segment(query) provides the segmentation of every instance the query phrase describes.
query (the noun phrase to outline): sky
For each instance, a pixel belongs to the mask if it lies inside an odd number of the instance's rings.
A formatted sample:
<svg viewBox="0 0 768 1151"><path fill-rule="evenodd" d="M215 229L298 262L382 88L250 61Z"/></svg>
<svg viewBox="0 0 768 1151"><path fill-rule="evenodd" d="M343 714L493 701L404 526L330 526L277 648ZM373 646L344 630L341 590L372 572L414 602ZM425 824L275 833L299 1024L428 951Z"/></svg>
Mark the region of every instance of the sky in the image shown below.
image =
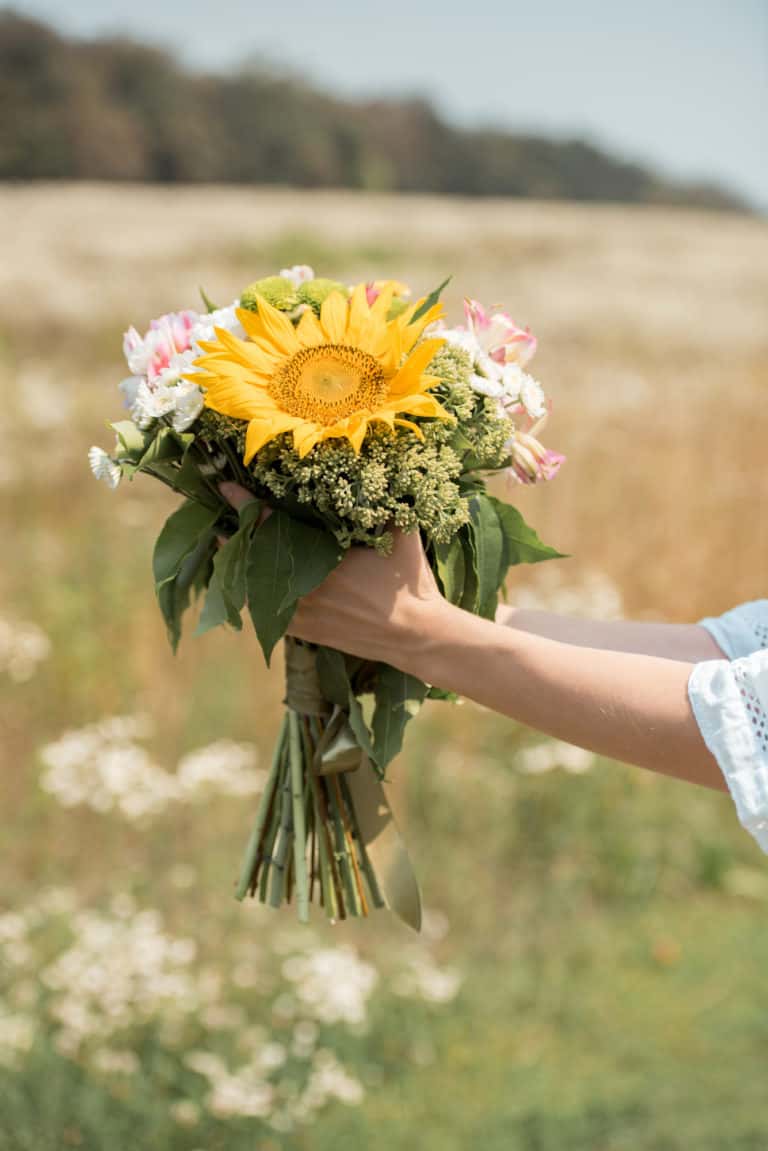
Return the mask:
<svg viewBox="0 0 768 1151"><path fill-rule="evenodd" d="M187 64L219 72L249 59L264 58L341 95L419 95L429 97L446 117L466 125L484 124L563 137L581 136L635 161L650 162L669 176L718 180L768 210L768 0L485 0L475 4L446 0L283 0L216 0L15 0L14 10L48 20L67 33L89 37L119 31L169 47Z"/></svg>

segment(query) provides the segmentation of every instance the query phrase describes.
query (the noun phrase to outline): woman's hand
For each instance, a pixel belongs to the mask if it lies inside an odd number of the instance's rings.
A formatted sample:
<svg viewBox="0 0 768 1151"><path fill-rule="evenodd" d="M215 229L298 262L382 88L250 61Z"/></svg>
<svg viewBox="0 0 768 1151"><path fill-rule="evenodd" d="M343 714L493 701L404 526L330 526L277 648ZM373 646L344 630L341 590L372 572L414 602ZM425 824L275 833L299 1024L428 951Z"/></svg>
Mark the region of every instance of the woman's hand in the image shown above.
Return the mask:
<svg viewBox="0 0 768 1151"><path fill-rule="evenodd" d="M450 607L441 595L424 553L419 534L395 531L392 553L385 557L366 547L356 547L350 550L339 565L313 593L301 599L287 633L306 641L338 649L367 659L380 660L406 669L411 654L419 649L429 637L436 617ZM219 485L223 496L236 510L255 497L244 488L233 483Z"/></svg>

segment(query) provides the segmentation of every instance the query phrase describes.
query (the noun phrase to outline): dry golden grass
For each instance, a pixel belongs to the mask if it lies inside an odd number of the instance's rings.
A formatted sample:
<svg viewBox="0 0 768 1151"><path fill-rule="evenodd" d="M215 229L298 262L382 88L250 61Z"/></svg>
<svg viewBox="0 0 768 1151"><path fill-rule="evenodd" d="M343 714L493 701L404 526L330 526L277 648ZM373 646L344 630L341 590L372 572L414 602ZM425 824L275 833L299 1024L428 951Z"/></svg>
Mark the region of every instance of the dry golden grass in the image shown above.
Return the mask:
<svg viewBox="0 0 768 1151"><path fill-rule="evenodd" d="M222 737L255 741L265 762L275 730L282 688L279 672L265 673L252 635L186 636L176 659L167 647L149 576L152 543L175 498L144 477L112 494L90 477L85 456L90 443L112 444L104 420L119 417L122 329L197 301L197 284L225 304L251 279L291 262L311 262L320 273L347 278L394 274L422 292L453 272L446 301L458 318L462 292L505 305L540 337L535 369L556 404L545 441L569 457L553 484L508 493L545 538L573 558L512 574L511 597L555 569L576 587L593 570L617 586L628 616L691 620L768 593L765 442L768 435L768 228L765 221L678 211L227 189L38 185L0 188L0 376L1 384L0 519L6 556L0 566L0 617L37 622L51 638L51 654L28 683L15 684L0 670L0 809L4 816L0 907L24 907L47 882L73 886L84 906L101 906L116 891L129 891L181 935L195 932L212 963L290 919L291 912L269 918L228 898L253 805L233 798L179 810L145 830L82 808L64 809L39 790L38 750L62 731L117 714L146 711L157 721L151 754L168 767L186 750ZM445 952L460 957L468 973L466 996L443 1028L435 1016L425 1032L439 1054L433 1066L406 1066L402 1088L371 1095L354 1145L411 1147L416 1126L426 1148L490 1147L721 1148L737 1114L743 1151L764 1145L764 1100L752 1071L764 1047L766 878L725 797L605 763L586 776L526 776L511 769L524 733L478 709L435 706L410 738L406 757L411 843L430 906L446 910L452 928ZM38 1101L48 1101L58 1148L60 1117L46 1062L28 1071L21 1102L5 1147L42 1148ZM72 1078L59 1110L97 1128L99 1147L128 1145L104 1134L123 1104L86 1080ZM383 916L374 924L325 929L373 955L383 942L399 947L398 925ZM401 1071L399 1023L383 1018L371 1038L370 1061ZM156 1143L156 1119L184 1076L168 1085L147 1063L154 1107L130 1145ZM346 1146L355 1118L312 1129L312 1147ZM254 1133L229 1130L193 1145L250 1149ZM170 879L177 864L193 865L194 884L181 893Z"/></svg>
<svg viewBox="0 0 768 1151"><path fill-rule="evenodd" d="M668 210L374 196L271 190L38 185L0 189L0 327L5 345L4 407L15 409L14 440L19 454L34 428L56 425L55 469L63 508L72 497L102 507L108 497L90 487L82 466L83 448L101 438L102 419L118 407L112 385L121 377L120 334L129 321L140 326L159 312L195 303L198 283L221 302L233 298L244 282L289 259L315 261L325 273L352 276L397 273L422 291L448 271L455 275L446 299L458 311L461 291L504 304L540 336L537 370L556 404L546 440L569 456L561 478L549 488L515 493L525 512L546 536L572 555L571 568L596 567L618 583L630 614L688 619L765 592L767 535L762 513L768 481L763 450L768 418L761 394L768 384L768 228L762 220ZM19 468L6 457L3 473L14 488ZM128 515L122 494L113 506Z"/></svg>

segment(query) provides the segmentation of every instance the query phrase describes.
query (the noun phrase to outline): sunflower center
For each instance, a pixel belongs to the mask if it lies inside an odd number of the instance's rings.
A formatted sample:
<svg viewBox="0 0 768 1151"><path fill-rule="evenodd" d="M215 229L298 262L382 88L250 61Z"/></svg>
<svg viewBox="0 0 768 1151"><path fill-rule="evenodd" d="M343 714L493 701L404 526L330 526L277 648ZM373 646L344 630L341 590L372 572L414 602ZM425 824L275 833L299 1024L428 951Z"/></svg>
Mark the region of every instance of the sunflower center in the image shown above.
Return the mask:
<svg viewBox="0 0 768 1151"><path fill-rule="evenodd" d="M383 369L373 356L358 348L342 345L322 345L303 349L287 360L272 379L269 388L270 394L283 410L289 414L324 425L329 425L358 411L375 409L387 398L387 386Z"/></svg>

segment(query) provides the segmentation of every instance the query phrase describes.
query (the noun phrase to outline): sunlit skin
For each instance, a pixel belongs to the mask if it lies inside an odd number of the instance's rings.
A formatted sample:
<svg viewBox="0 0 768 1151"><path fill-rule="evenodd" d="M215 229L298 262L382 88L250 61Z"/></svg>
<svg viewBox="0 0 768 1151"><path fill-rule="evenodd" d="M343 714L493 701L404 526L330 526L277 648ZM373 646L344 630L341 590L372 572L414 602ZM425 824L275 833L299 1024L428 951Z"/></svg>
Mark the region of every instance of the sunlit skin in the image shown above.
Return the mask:
<svg viewBox="0 0 768 1151"><path fill-rule="evenodd" d="M424 681L455 692L534 729L605 756L712 789L728 791L720 769L703 741L688 699L687 685L694 663L725 656L702 626L624 621L599 622L501 606L494 623L452 606L441 596L417 534L395 533L392 554L386 558L367 548L354 548L316 591L301 600L288 631L298 638L394 665ZM237 484L223 484L221 493L237 509L253 496Z"/></svg>

